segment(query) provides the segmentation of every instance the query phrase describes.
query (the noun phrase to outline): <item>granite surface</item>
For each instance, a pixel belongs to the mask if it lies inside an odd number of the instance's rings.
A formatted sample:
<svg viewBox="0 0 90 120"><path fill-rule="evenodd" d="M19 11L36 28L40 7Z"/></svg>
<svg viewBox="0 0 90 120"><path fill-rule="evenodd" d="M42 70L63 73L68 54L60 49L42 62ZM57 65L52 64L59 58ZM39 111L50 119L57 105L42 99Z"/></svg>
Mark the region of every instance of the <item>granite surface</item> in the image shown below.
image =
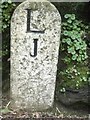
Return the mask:
<svg viewBox="0 0 90 120"><path fill-rule="evenodd" d="M42 1L38 0L38 2L29 0L27 0L19 5L14 12L11 21L11 79L11 101L12 107L19 109L27 109L33 111L41 111L49 108L52 107L54 99L55 86L57 69L58 57L59 48L60 42L61 22L61 18L59 13L55 6L53 5L49 2L45 0ZM30 23L30 27L31 31L27 33L27 10L25 9L31 9ZM34 39L38 39L37 44L37 54L34 58L29 54L34 54ZM44 33L32 32L33 31L44 31Z"/></svg>

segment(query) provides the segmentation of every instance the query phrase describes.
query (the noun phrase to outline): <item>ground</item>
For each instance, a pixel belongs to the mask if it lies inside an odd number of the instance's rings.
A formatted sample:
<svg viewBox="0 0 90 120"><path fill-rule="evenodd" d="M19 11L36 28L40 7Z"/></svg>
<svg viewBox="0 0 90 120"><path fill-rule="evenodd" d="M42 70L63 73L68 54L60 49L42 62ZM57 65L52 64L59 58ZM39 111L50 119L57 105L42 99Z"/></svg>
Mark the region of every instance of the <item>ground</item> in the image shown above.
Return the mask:
<svg viewBox="0 0 90 120"><path fill-rule="evenodd" d="M11 110L9 107L10 102L8 98L8 95L6 94L4 94L2 99L3 101L3 108L5 108L1 110L1 114L2 112L1 116L2 118L6 118L4 119L7 120L8 117L10 119L8 120L15 118L21 118L25 120L25 118L47 118L45 119L50 118L54 118L52 119L57 118L70 118L68 119L72 118L75 119L73 118L80 120L80 119L82 120L86 119L85 120L87 119L88 120L89 113L88 112L88 108L85 106L83 106L83 108L79 106L79 107L76 105L72 106L74 105L70 106L66 106L61 103L56 99L54 102L53 108L50 108L49 110L42 112L33 112L22 110L16 111L18 110Z"/></svg>

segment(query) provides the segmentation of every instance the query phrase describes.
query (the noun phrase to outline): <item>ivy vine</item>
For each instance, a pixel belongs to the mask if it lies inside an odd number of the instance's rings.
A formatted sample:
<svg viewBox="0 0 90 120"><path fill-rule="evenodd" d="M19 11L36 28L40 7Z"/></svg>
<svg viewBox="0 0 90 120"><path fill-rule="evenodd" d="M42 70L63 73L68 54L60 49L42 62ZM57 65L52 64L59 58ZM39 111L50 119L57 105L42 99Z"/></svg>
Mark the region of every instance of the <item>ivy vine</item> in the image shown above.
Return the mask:
<svg viewBox="0 0 90 120"><path fill-rule="evenodd" d="M87 45L84 39L83 34L86 34L84 33L88 30L88 26L85 26L82 22L82 21L77 20L75 14L66 14L64 17L66 21L62 23L62 51L67 51L67 56L65 60L66 60L66 62L74 61L79 62L85 61L88 57L87 55L86 48L87 50Z"/></svg>
<svg viewBox="0 0 90 120"><path fill-rule="evenodd" d="M84 25L82 22L82 21L76 19L76 18L75 14L67 14L64 16L65 20L62 24L61 41L61 53L65 55L64 56L62 60L66 66L63 70L59 70L59 74L60 78L61 81L59 85L59 89L61 92L65 92L66 90L66 88L78 89L83 86L88 84L88 83L90 80L88 78L89 72L89 68L86 66L85 66L87 62L88 55L87 54L87 45L85 41L86 41L84 36L87 32L89 28L89 26L88 25Z"/></svg>

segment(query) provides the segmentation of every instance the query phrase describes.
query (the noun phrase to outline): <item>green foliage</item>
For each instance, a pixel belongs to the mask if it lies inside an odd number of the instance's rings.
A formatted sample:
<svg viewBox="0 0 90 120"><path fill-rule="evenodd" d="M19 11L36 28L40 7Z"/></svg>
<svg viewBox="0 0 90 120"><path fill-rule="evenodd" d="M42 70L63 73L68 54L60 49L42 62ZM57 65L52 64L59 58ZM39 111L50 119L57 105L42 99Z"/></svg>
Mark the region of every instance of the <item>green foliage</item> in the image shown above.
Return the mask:
<svg viewBox="0 0 90 120"><path fill-rule="evenodd" d="M89 74L89 69L86 65L88 56L87 55L87 45L85 41L84 34L86 34L86 31L87 33L89 27L83 24L82 21L77 20L75 14L67 14L64 16L65 20L62 24L62 28L61 43L61 54L63 54L62 62L63 60L63 62L66 66L61 71L60 69L59 75L60 81L59 85L59 89L61 92L65 92L67 88L76 89L80 89L78 88L85 86L83 85L87 85L90 81L88 78Z"/></svg>
<svg viewBox="0 0 90 120"><path fill-rule="evenodd" d="M66 22L63 22L62 25L62 51L66 51L67 55L65 59L66 62L75 61L77 62L81 62L86 60L88 56L87 55L86 51L87 47L87 44L85 42L83 37L82 37L84 33L85 35L85 29L86 31L88 30L88 26L85 26L82 22L82 21L77 20L75 14L67 14L63 17L65 18ZM69 61L68 60L69 58Z"/></svg>
<svg viewBox="0 0 90 120"><path fill-rule="evenodd" d="M7 2L3 2L1 3L0 14L0 18L2 21L2 23L0 25L0 31L4 31L8 26L9 28L11 16L12 11L16 5L14 3L13 4L11 0L7 0Z"/></svg>
<svg viewBox="0 0 90 120"><path fill-rule="evenodd" d="M0 113L2 114L6 114L12 112L7 108L3 109L0 109Z"/></svg>
<svg viewBox="0 0 90 120"><path fill-rule="evenodd" d="M60 90L61 92L65 92L65 91L67 88L72 89L80 89L78 88L85 86L83 85L88 85L89 81L90 83L88 76L89 76L89 72L87 71L89 71L88 67L84 66L86 65L79 64L77 65L69 64L66 69L62 70L59 74L60 77L62 81L59 85Z"/></svg>
<svg viewBox="0 0 90 120"><path fill-rule="evenodd" d="M7 0L6 2L2 2L0 6L0 32L3 32L4 36L2 34L3 38L2 45L2 50L4 51L0 51L0 56L3 56L1 55L5 56L9 54L9 48L8 50L9 46L9 39L8 41L9 37L9 33L7 28L9 28L10 24L10 23L12 12L16 5L14 3L13 4L11 0Z"/></svg>
<svg viewBox="0 0 90 120"><path fill-rule="evenodd" d="M9 106L10 102L2 109L0 109L0 113L3 114L12 113L12 112L9 108Z"/></svg>

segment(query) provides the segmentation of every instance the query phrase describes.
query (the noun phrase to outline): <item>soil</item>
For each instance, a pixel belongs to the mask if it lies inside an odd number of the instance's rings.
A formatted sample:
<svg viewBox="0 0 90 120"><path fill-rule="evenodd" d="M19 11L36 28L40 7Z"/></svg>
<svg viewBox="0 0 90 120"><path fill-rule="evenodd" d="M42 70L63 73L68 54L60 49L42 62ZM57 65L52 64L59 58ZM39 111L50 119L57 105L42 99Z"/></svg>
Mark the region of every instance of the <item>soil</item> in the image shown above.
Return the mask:
<svg viewBox="0 0 90 120"><path fill-rule="evenodd" d="M46 118L43 120L49 120L47 119L53 120L57 118L66 120L69 119L73 119L77 120L75 119L82 120L88 120L89 113L88 108L85 104L85 106L80 105L82 106L79 105L78 107L77 103L75 106L75 104L70 106L66 106L61 103L57 100L57 98L54 99L56 99L53 106L54 107L49 109L49 110L42 112L33 112L22 110L17 111L15 110L11 110L9 107L10 102L8 94L3 94L2 100L3 102L1 103L3 103L1 111L1 115L0 117L4 120L16 120L16 118L20 118L20 120L24 120L23 119L25 120L29 118L31 120L33 119L31 118ZM42 120L44 119L39 119Z"/></svg>

